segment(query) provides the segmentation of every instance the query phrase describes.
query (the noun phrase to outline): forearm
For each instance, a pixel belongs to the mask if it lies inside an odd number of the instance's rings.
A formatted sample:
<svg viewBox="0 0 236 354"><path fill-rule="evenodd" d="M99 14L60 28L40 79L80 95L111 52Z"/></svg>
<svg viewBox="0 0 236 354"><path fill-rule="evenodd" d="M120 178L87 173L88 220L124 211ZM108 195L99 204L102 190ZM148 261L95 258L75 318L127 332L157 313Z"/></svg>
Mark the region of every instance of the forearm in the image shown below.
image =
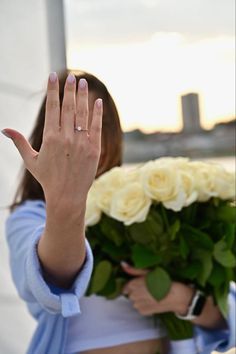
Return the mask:
<svg viewBox="0 0 236 354"><path fill-rule="evenodd" d="M210 297L208 297L206 303L200 316L196 317L197 318L192 321L195 325L197 325L210 329L215 329L226 328L227 324L218 308L214 303L213 299Z"/></svg>
<svg viewBox="0 0 236 354"><path fill-rule="evenodd" d="M214 303L212 297L208 297L200 315L195 318L192 322L197 325L210 329L217 329L225 327L226 323L218 307ZM194 288L188 286L180 283L176 283L180 290L179 291L181 294L180 301L173 305L176 307L175 312L181 315L185 315L188 311L188 307L195 292Z"/></svg>
<svg viewBox="0 0 236 354"><path fill-rule="evenodd" d="M68 288L71 284L84 262L85 258L85 229L84 225L85 203L75 209L69 208L61 205L59 210L56 213L54 208L47 207L47 214L45 230L38 244L38 253L41 264L44 271L44 276L48 281L57 286Z"/></svg>

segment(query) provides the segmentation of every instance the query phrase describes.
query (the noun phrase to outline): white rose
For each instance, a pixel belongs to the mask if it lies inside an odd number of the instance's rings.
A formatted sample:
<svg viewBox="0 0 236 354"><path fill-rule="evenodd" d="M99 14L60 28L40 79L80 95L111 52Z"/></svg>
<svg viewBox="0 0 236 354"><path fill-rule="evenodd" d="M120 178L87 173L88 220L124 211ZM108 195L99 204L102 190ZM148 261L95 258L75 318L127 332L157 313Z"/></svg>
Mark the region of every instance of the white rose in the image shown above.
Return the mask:
<svg viewBox="0 0 236 354"><path fill-rule="evenodd" d="M188 206L197 200L198 196L196 181L193 175L191 170L185 166L184 168L179 170L180 175L181 179L182 188L183 188L185 195L185 202L184 206Z"/></svg>
<svg viewBox="0 0 236 354"><path fill-rule="evenodd" d="M178 188L182 189L185 194L184 198L182 194L178 197L184 202L183 206L188 206L197 200L198 194L196 186L196 182L191 169L189 165L189 158L181 157L164 157L157 160L161 163L166 163L169 167L177 170L181 180L181 186ZM178 201L177 204L179 204Z"/></svg>
<svg viewBox="0 0 236 354"><path fill-rule="evenodd" d="M126 172L125 179L126 183L128 183L139 182L140 180L140 169L139 167L135 167L135 168L128 169Z"/></svg>
<svg viewBox="0 0 236 354"><path fill-rule="evenodd" d="M125 225L130 225L136 222L141 222L145 221L151 205L151 201L149 197L146 196L140 183L134 182L135 183L130 183L126 185L115 193L113 196L111 204L110 216L120 221L124 222Z"/></svg>
<svg viewBox="0 0 236 354"><path fill-rule="evenodd" d="M214 183L214 192L215 190L217 196L222 199L225 200L235 199L236 197L236 187L235 172L230 172L225 170L222 166L218 164L215 164L211 166L211 172L213 177Z"/></svg>
<svg viewBox="0 0 236 354"><path fill-rule="evenodd" d="M178 167L183 168L188 166L189 158L183 157L161 157L154 161L158 161L160 163L166 163L170 165L172 164L173 165L176 167Z"/></svg>
<svg viewBox="0 0 236 354"><path fill-rule="evenodd" d="M190 172L185 167L183 170L179 169L178 170L180 177L181 181L178 194L173 198L167 201L163 202L163 205L168 209L170 209L177 212L178 211L182 210L183 207L187 207L188 206L197 200L198 196L198 193L195 187L195 180Z"/></svg>
<svg viewBox="0 0 236 354"><path fill-rule="evenodd" d="M186 196L184 192L180 175L177 168L174 168L173 162L168 160L162 161L157 160L147 163L142 169L142 182L145 193L152 199L158 202L162 202L165 207L173 210L177 211L181 210L184 205L186 200Z"/></svg>
<svg viewBox="0 0 236 354"><path fill-rule="evenodd" d="M212 168L212 164L203 162L201 161L193 161L195 162L190 162L189 165L192 170L193 175L195 179L196 187L198 194L198 201L203 202L207 201L208 200L212 197L218 196L215 190L215 184L214 171Z"/></svg>
<svg viewBox="0 0 236 354"><path fill-rule="evenodd" d="M95 181L96 193L96 201L98 206L104 213L109 214L111 205L111 200L113 195L117 189L124 185L125 181L125 170L119 167L115 167L101 176Z"/></svg>
<svg viewBox="0 0 236 354"><path fill-rule="evenodd" d="M86 204L85 221L85 226L92 226L96 224L100 221L102 212L101 211L96 202L96 191L94 186L93 184L89 191L87 198Z"/></svg>
<svg viewBox="0 0 236 354"><path fill-rule="evenodd" d="M145 165L142 169L142 181L145 193L151 198L159 202L164 201L171 199L177 195L180 181L179 177L176 173L176 170L173 170L169 164L165 163L159 163L159 161L151 161Z"/></svg>

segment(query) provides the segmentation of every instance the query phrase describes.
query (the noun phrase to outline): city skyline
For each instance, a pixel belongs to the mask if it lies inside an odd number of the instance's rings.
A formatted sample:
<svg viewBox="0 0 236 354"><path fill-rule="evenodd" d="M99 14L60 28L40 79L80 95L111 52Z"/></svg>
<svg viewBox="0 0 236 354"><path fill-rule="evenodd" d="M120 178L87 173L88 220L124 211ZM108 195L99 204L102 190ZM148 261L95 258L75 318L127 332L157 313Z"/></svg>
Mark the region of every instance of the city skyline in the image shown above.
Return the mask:
<svg viewBox="0 0 236 354"><path fill-rule="evenodd" d="M206 2L202 0L191 0L191 7L189 1L183 0L176 6L175 0L129 0L123 4L117 1L100 0L99 3L92 0L65 0L65 10L67 41L67 60L69 68L89 71L98 76L108 87L117 105L121 118L122 128L127 131L137 128L149 133L154 130L167 131L179 131L182 127L182 117L180 100L182 95L191 92L199 93L202 125L206 129L211 129L215 123L231 119L235 114L235 69L234 2L230 0L225 2L212 0Z"/></svg>
<svg viewBox="0 0 236 354"><path fill-rule="evenodd" d="M110 45L73 48L68 50L68 63L70 68L77 68L80 62L80 68L92 72L104 81L114 98L119 110L123 129L127 131L138 128L146 132L150 132L154 130L175 131L181 130L182 124L180 97L184 94L191 92L197 92L200 98L201 122L205 129L211 129L217 122L231 119L235 115L234 48L234 39L230 37L222 37L190 42L182 35L177 33L158 33L146 42L110 46Z"/></svg>

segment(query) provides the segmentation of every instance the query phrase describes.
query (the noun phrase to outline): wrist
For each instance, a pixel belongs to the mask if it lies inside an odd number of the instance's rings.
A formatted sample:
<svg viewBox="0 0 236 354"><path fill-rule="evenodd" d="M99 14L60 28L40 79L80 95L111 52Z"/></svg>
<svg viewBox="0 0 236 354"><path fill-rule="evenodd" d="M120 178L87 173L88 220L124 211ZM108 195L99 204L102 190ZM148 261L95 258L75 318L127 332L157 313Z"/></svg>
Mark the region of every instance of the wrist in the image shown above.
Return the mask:
<svg viewBox="0 0 236 354"><path fill-rule="evenodd" d="M45 198L46 204L46 209L47 217L49 217L56 220L61 221L67 220L69 223L70 219L71 221L83 219L85 215L86 205L86 197L84 197L79 200L77 199L76 201L68 199L61 199L59 200L51 198Z"/></svg>
<svg viewBox="0 0 236 354"><path fill-rule="evenodd" d="M208 328L215 329L227 329L227 323L220 311L218 307L214 302L213 298L211 297L207 297L205 303L203 310L200 315L195 318L192 322L197 325Z"/></svg>
<svg viewBox="0 0 236 354"><path fill-rule="evenodd" d="M203 292L200 290L195 289L194 295L191 300L191 301L188 306L187 312L183 313L185 314L175 313L176 317L183 320L189 320L193 321L195 319L200 316L205 306L206 302L206 298Z"/></svg>

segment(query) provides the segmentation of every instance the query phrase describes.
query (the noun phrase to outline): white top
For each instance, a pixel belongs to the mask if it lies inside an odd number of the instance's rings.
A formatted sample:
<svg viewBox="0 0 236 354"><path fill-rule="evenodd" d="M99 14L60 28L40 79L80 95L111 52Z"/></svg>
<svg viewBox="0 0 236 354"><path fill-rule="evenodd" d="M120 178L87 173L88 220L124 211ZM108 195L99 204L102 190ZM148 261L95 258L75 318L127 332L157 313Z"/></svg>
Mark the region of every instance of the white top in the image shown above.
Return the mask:
<svg viewBox="0 0 236 354"><path fill-rule="evenodd" d="M143 317L134 309L130 301L126 297L121 296L113 300L108 300L100 296L93 295L88 297L84 297L80 300L81 314L73 317L69 319L68 333L65 352L67 354L77 353L81 351L109 347L122 344L152 339L157 339L165 336L165 331L158 321L154 321L153 317Z"/></svg>

